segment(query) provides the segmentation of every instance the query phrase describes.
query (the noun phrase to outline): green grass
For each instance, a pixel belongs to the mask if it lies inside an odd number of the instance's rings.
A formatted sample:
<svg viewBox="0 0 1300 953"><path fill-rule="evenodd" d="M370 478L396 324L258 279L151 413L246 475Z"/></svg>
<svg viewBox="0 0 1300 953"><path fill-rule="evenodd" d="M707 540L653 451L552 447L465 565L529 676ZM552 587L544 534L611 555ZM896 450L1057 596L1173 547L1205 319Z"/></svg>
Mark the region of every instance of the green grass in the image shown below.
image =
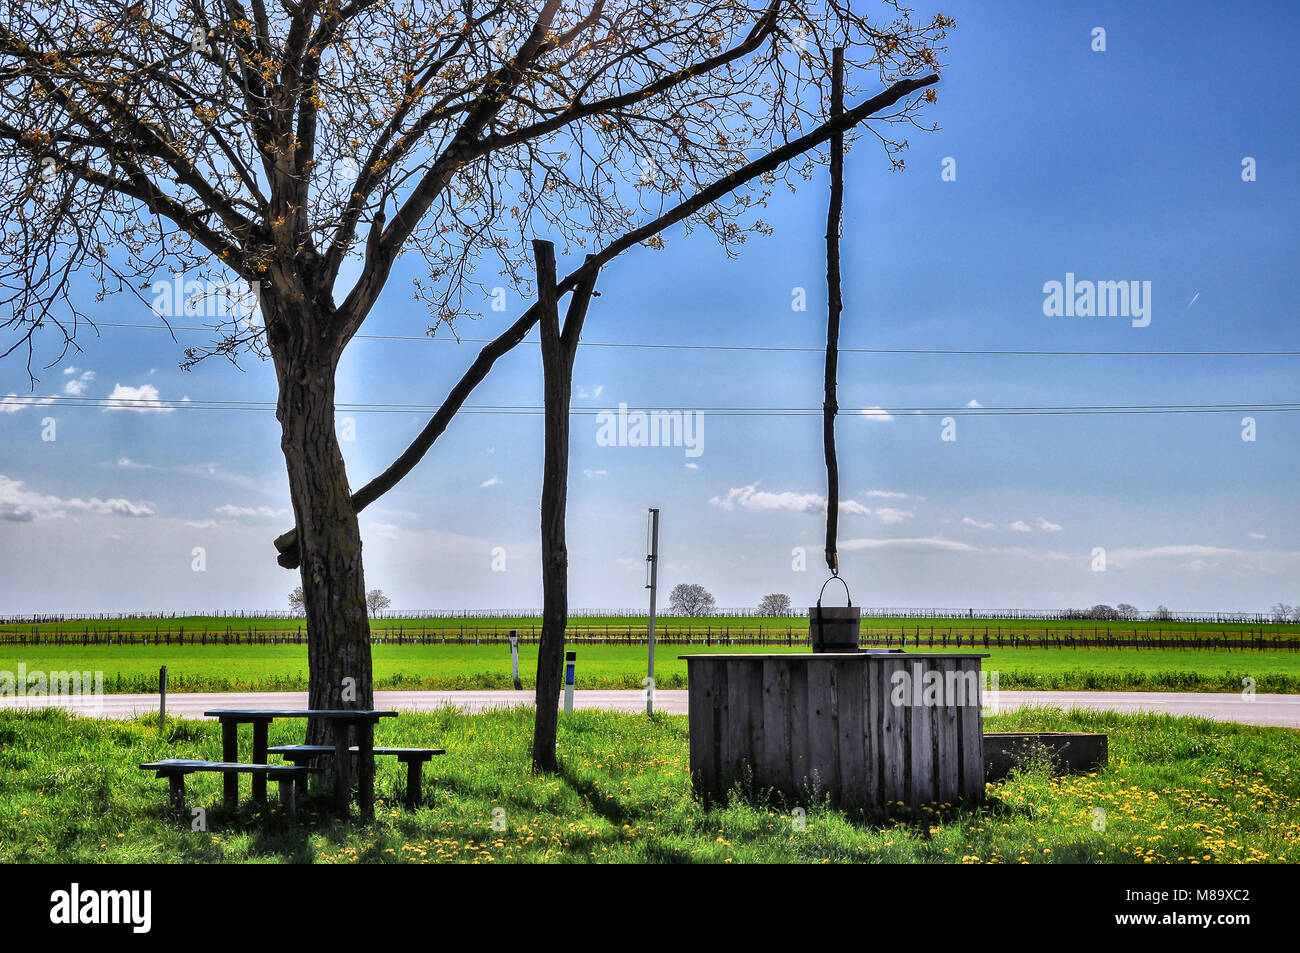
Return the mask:
<svg viewBox="0 0 1300 953"><path fill-rule="evenodd" d="M259 815L247 801L233 814L221 809L219 777L192 777L189 802L207 809L208 831L196 833L167 815L165 783L136 768L143 761L166 756L217 758L221 744L216 723L172 721L161 736L156 722L79 719L57 712L0 712L0 863L31 862L704 862L884 862L1123 863L1300 862L1300 732L1166 717L1033 710L987 719L988 730L1095 730L1109 733L1111 765L1100 773L1058 778L1031 769L991 787L980 805L940 805L887 817L856 817L809 804L805 829L800 830L790 805L738 791L729 805L704 810L689 793L687 719L583 711L561 716L560 773L536 778L528 772L531 709L466 716L453 711L403 716L381 724L377 739L392 745L440 745L449 751L426 768L424 802L414 814L399 809L403 780L393 759L380 759L374 822L346 822L316 814L312 801L293 824L273 805ZM301 723L279 722L272 725L272 743L300 741ZM494 810L506 829L493 830Z"/></svg>
<svg viewBox="0 0 1300 953"><path fill-rule="evenodd" d="M1028 649L991 649L983 669L998 672L1000 689L1242 691L1242 678L1254 678L1257 692L1300 693L1300 653L1262 650L1233 651L1177 649ZM306 646L0 646L0 670L15 670L20 662L30 671L103 671L107 693L156 692L159 666L167 665L171 692L289 690L307 689L307 655ZM500 689L512 687L508 647L501 645L378 645L373 648L374 683L380 689ZM639 688L646 671L647 651L645 646L577 645L577 688ZM807 647L717 647L664 645L656 653L656 681L661 690L686 687L686 663L677 657L686 653L808 651ZM526 688L534 685L538 649L521 645L521 671Z"/></svg>

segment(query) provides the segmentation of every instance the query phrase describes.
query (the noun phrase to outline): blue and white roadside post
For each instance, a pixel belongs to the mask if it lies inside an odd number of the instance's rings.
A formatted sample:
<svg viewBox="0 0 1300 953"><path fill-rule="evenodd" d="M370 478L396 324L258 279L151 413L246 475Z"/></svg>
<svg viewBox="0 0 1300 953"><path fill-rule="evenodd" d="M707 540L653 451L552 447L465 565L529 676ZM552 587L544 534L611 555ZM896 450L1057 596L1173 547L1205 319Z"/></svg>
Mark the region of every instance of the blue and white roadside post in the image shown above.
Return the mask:
<svg viewBox="0 0 1300 953"><path fill-rule="evenodd" d="M564 712L573 712L573 706L576 660L576 651L566 651L565 656L565 685Z"/></svg>

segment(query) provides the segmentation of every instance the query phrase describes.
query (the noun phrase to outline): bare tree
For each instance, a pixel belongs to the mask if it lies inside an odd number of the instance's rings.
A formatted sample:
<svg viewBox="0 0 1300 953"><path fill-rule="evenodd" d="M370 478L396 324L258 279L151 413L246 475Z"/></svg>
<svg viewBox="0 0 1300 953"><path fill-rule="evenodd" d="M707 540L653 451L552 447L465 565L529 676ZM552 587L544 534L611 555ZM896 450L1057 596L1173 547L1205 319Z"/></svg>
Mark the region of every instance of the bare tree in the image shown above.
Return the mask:
<svg viewBox="0 0 1300 953"><path fill-rule="evenodd" d="M702 585L694 584L678 583L671 591L669 597L669 611L676 614L696 617L705 615L716 607L716 600Z"/></svg>
<svg viewBox="0 0 1300 953"><path fill-rule="evenodd" d="M762 599L758 607L760 613L765 616L781 617L790 615L791 609L791 599L787 594L776 593L765 595Z"/></svg>
<svg viewBox="0 0 1300 953"><path fill-rule="evenodd" d="M1138 619L1139 615L1139 610L1131 604L1125 603L1119 603L1116 607L1119 619L1126 621L1132 621Z"/></svg>
<svg viewBox="0 0 1300 953"><path fill-rule="evenodd" d="M566 527L570 409L573 366L579 340L596 279L594 271L574 293L562 327L559 320L554 247L550 242L534 241L536 264L544 388L544 454L541 505L543 616L538 658L533 754L533 771L552 771L556 769L556 741L565 634L567 627L567 550Z"/></svg>
<svg viewBox="0 0 1300 953"><path fill-rule="evenodd" d="M162 268L215 288L239 281L257 296L261 320L219 311L209 317L212 341L185 351L187 368L214 354L235 360L250 352L273 362L295 529L278 543L282 564L300 567L309 637L309 705L320 708L373 706L368 623L357 512L411 469L499 356L517 344L538 319L536 306L487 347L413 446L358 494L352 494L334 428L335 368L382 293L398 255L413 251L428 267L415 292L432 309L430 332L473 310L483 291L475 276L501 270L520 294L532 294L525 254L532 235L549 231L572 247L600 249L555 287L557 296L576 291L613 257L634 245L662 246L659 230L678 222L711 230L728 252L771 227L757 214L770 190L809 175L816 145L867 120L897 169L903 144L886 135L891 123L916 125L950 18L916 22L892 1L879 24L840 2L713 0L670 8L628 0L523 3L516 0L342 0L79 0L0 0L0 63L6 96L0 109L0 208L7 234L0 252L0 297L16 339L4 353L25 351L31 379L38 330L53 332L59 356L78 347L77 331L93 323L74 290L89 276L104 295L123 290L137 295ZM846 95L857 96L869 82L886 88L831 122L818 123L835 44L846 47ZM751 152L774 160L750 178L735 178ZM359 276L339 286L348 259Z"/></svg>
<svg viewBox="0 0 1300 953"><path fill-rule="evenodd" d="M300 585L291 590L288 596L288 602L292 611L297 612L302 612L304 605L304 600L303 587Z"/></svg>
<svg viewBox="0 0 1300 953"><path fill-rule="evenodd" d="M392 603L390 598L386 596L381 589L371 589L366 594L366 604L369 615L373 616L382 611L390 607Z"/></svg>

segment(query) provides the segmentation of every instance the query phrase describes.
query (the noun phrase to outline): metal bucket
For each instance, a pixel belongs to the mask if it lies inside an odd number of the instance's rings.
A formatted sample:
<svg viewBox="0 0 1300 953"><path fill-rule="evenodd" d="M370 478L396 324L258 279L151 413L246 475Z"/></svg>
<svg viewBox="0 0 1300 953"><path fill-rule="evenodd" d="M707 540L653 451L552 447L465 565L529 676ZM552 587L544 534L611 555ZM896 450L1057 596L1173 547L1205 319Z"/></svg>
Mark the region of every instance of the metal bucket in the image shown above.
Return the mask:
<svg viewBox="0 0 1300 953"><path fill-rule="evenodd" d="M822 607L821 596L830 579L824 583L816 605L809 608L810 636L813 653L859 653L860 621L860 608L852 606L847 584L839 576L832 576L844 585L849 604L845 607Z"/></svg>

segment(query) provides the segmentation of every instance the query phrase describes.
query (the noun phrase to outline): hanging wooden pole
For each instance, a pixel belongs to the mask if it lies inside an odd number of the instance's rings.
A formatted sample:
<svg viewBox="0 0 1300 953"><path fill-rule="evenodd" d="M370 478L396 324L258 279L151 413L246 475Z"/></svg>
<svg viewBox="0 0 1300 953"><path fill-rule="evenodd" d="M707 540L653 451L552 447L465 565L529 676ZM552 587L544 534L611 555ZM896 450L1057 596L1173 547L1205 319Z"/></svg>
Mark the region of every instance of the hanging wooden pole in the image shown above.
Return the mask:
<svg viewBox="0 0 1300 953"><path fill-rule="evenodd" d="M834 425L838 409L836 390L839 330L842 305L840 254L840 236L843 200L843 157L844 135L841 131L832 136L830 148L830 199L826 230L828 305L827 339L825 363L824 446L827 475L827 529L825 547L826 564L833 575L838 575L837 541L839 484ZM837 46L833 52L833 65L830 113L832 121L843 113L843 49Z"/></svg>

